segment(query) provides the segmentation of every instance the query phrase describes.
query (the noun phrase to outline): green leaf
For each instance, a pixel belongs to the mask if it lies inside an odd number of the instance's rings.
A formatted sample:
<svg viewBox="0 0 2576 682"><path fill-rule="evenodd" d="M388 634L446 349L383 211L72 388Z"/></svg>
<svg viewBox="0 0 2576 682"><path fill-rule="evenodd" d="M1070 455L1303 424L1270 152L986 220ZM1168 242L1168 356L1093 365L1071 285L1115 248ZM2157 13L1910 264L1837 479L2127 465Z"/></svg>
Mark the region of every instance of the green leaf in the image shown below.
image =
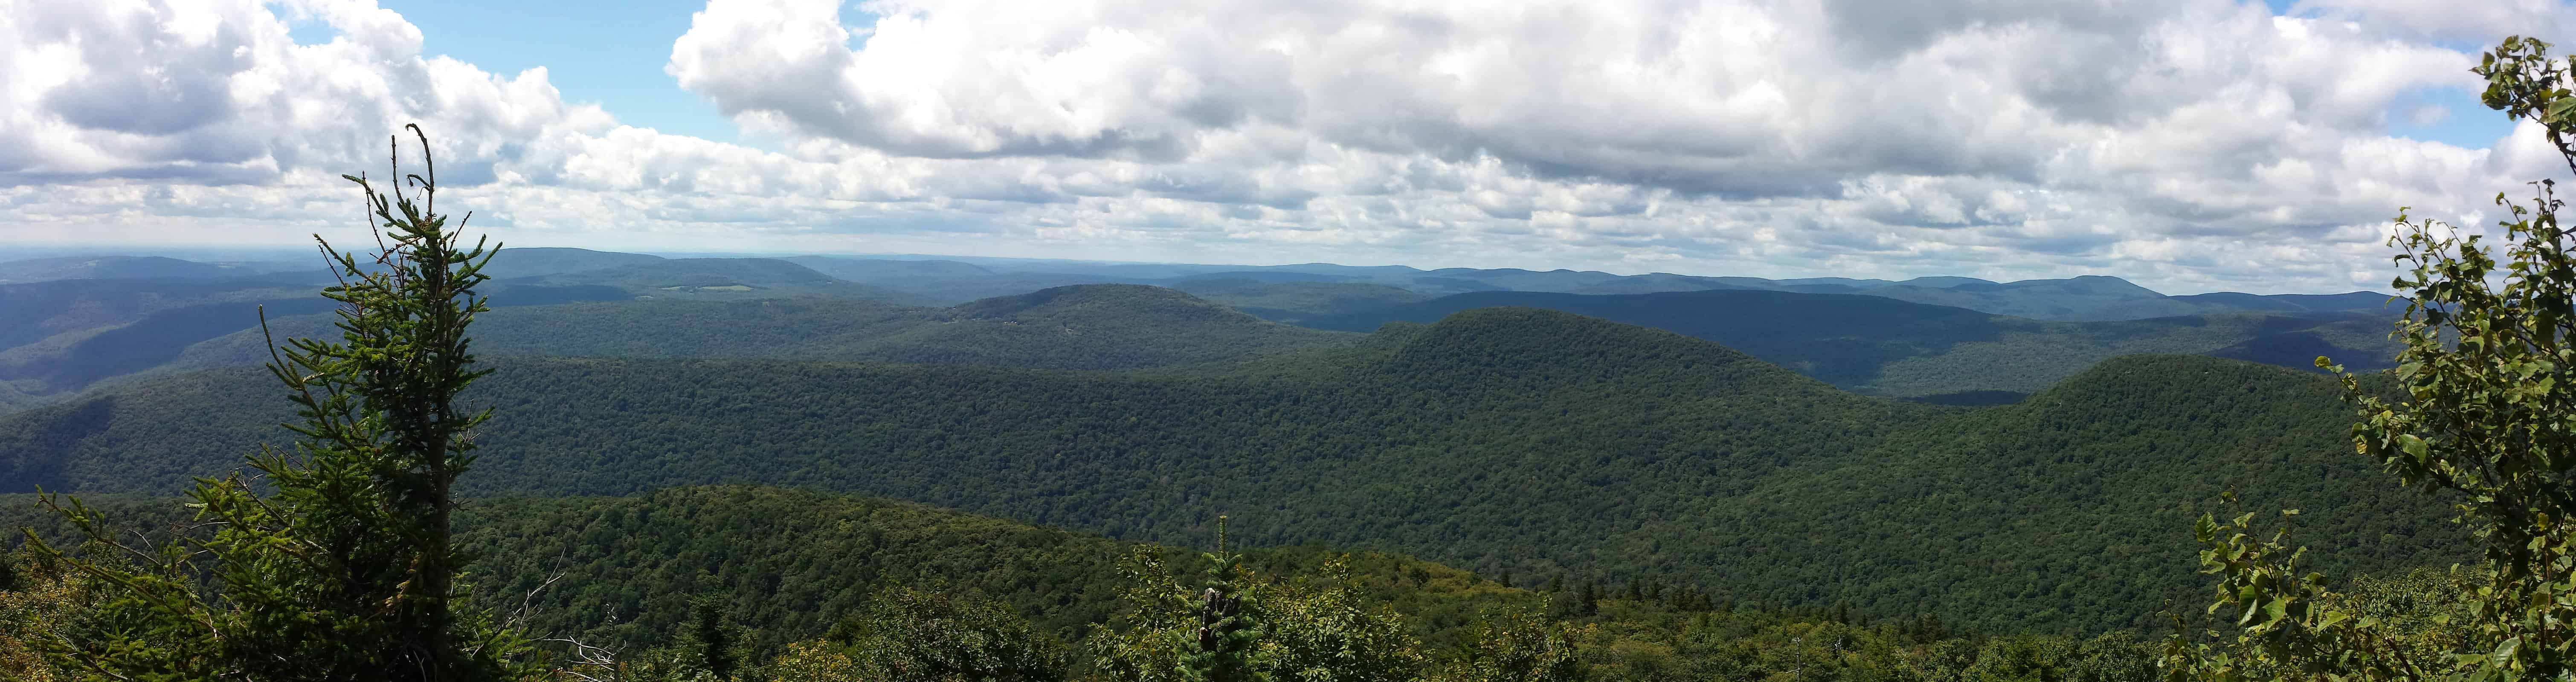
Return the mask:
<svg viewBox="0 0 2576 682"><path fill-rule="evenodd" d="M2571 109L2576 109L2576 98L2562 98L2551 102L2547 107L2544 117L2544 121L2556 121L2563 120Z"/></svg>
<svg viewBox="0 0 2576 682"><path fill-rule="evenodd" d="M2500 644L2488 658L2487 663L2490 667L2501 668L2506 667L2513 659L2518 651L2521 644L2521 637L2513 637Z"/></svg>

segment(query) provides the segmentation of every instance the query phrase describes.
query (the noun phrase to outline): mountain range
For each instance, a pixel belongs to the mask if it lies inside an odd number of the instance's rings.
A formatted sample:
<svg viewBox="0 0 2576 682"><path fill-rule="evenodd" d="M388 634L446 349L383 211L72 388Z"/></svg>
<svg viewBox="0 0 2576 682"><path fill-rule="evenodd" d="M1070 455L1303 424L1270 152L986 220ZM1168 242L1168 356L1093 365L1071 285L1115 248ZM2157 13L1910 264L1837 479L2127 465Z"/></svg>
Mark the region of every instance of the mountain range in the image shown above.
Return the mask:
<svg viewBox="0 0 2576 682"><path fill-rule="evenodd" d="M1432 322L1466 310L1502 306L1545 308L1667 330L1724 344L1850 391L1945 401L2004 401L2045 388L2113 356L2141 353L2199 354L2307 368L2318 355L2334 357L2359 372L2386 367L2395 347L2385 336L2390 320L2382 313L2344 310L2298 313L2220 313L2120 321L2070 322L2041 321L1874 296L1733 289L1622 295L1589 295L1525 292L1476 292L1303 320L1300 324L1325 329L1366 332L1394 322Z"/></svg>
<svg viewBox="0 0 2576 682"><path fill-rule="evenodd" d="M461 485L477 495L624 495L684 484L747 483L877 495L1136 540L1192 542L1218 514L1235 514L1242 543L1269 546L1310 542L1402 552L1487 573L1669 576L1724 587L1731 598L1782 605L1841 600L1873 613L1931 612L1986 628L2077 632L2147 624L2161 602L2198 589L2187 522L2232 488L2253 508L2301 507L2330 522L2304 530L2321 566L2386 569L2447 560L2459 539L2426 499L2393 487L2342 443L2351 419L2325 376L2208 356L2125 356L2103 362L2017 404L1971 409L1858 396L1709 341L1567 313L1526 308L1477 308L1428 324L1394 323L1359 340L1220 363L1115 372L819 361L496 357L471 399L508 415L483 428L479 470ZM113 386L62 404L0 417L0 479L21 490L168 494L276 438L287 408L257 370L231 367Z"/></svg>
<svg viewBox="0 0 2576 682"><path fill-rule="evenodd" d="M935 297L963 282L1017 282L1041 286L1111 282L1152 284L1189 289L1181 284L1193 280L1241 280L1273 284L1304 283L1370 284L1431 296L1487 291L1510 291L1583 294L1634 294L1681 291L1744 290L1867 295L2042 320L2065 321L2106 321L2245 311L2302 312L2390 311L2386 295L2366 292L2320 295L2261 295L2227 292L2186 296L2167 296L2114 277L2098 276L2001 282L1966 277L1936 276L1899 281L1829 277L1776 280L1747 277L1715 277L1659 273L1620 275L1598 271L1448 268L1425 270L1402 266L1350 266L1322 263L1270 266L1101 263L1030 259L944 257L911 261L896 257L860 260L808 256L797 260L837 276ZM941 274L907 282L904 262L946 263ZM1285 310L1283 314L1352 312L1356 310Z"/></svg>
<svg viewBox="0 0 2576 682"><path fill-rule="evenodd" d="M1059 642L1075 642L1122 611L1132 556L1156 556L1187 579L1203 561L1195 548L1150 545L877 498L752 486L691 486L620 497L468 498L458 511L457 526L481 589L521 596L514 611L532 631L612 648L652 673L655 646L685 649L688 640L672 636L711 620L734 627L750 660L766 660L794 646L828 642L869 627L872 601L929 588L959 602L992 604ZM2074 660L2112 654L2136 668L2152 654L2134 638L1982 637L1963 643L1926 614L1858 624L1847 609L1776 607L1711 599L1697 586L1659 576L1630 581L1626 592L1595 577L1529 577L1471 572L1399 554L1304 545L1255 548L1237 555L1240 565L1291 583L1338 585L1404 616L1409 631L1434 657L1449 658L1475 646L1485 619L1513 611L1592 623L1582 654L1608 679L1755 677L1766 667L1817 673L1838 669L1932 668L1930 676L1980 661L2030 668L2029 648L2065 649ZM123 528L156 527L182 520L179 499L92 496L94 506ZM71 529L22 495L0 495L0 527L29 527L46 538L68 539ZM1812 646L1817 663L1746 661L1748 650L1776 650L1822 625L1838 637ZM1862 658L1828 656L1837 647L1867 650ZM1734 635L1711 643L1710 630ZM1590 610L1583 598L1601 592Z"/></svg>
<svg viewBox="0 0 2576 682"><path fill-rule="evenodd" d="M658 357L779 357L1114 369L1230 359L1335 338L1193 311L1213 304L1259 318L1322 330L1368 332L1389 321L1427 322L1464 309L1503 305L1550 308L1670 330L1727 344L1854 392L1958 403L2005 402L2045 387L2107 357L2136 352L2194 353L2302 367L2324 354L2366 369L2387 352L2388 301L2378 294L2293 295L2207 294L2171 298L2107 277L1998 283L1969 278L1763 280L1752 278L1329 265L1251 266L1093 263L1004 259L842 258L677 258L560 248L512 248L493 257L486 291L494 305L524 309L493 314L489 349L508 354ZM0 274L57 278L0 285L0 315L21 322L0 331L0 413L65 399L93 386L197 368L257 362L265 355L254 327L263 311L290 336L326 332L328 303L312 293L322 277L275 262L212 264L162 258L84 257L0 263ZM1047 338L991 313L1027 296L1057 297L1081 289L1067 300L1125 300L1039 312L1059 335ZM1097 289L1122 281L1185 294L1144 296L1141 289ZM712 303L773 301L770 308L730 308ZM988 320L959 329L928 331L925 325ZM2175 311L2202 311L2170 317L2108 319Z"/></svg>
<svg viewBox="0 0 2576 682"><path fill-rule="evenodd" d="M1342 580L1405 616L1411 635L1454 664L1511 612L1582 629L1585 666L1604 679L1835 677L1893 671L1926 679L2134 679L2153 671L2154 647L2135 634L2167 626L2169 605L2206 600L2191 524L2200 514L2297 508L2305 569L2388 576L2463 560L2466 540L2434 500L2397 487L2349 450L2351 415L2338 382L2312 370L2321 354L2364 372L2387 366L2394 309L2381 294L2165 296L2108 276L2002 283L1963 277L1766 279L1561 271L1103 263L975 258L658 256L565 249L509 249L494 255L471 336L485 370L464 406L491 408L455 520L481 588L512 596L529 625L639 652L639 671L735 629L744 661L854 643L889 594L993 601L1062 643L1118 620L1133 553L1200 567L1192 547L1230 546L1290 584ZM338 319L312 271L266 265L90 258L1 265L0 314L21 323L0 328L0 523L64 540L67 529L23 492L81 494L136 530L181 529L179 491L291 436L276 426L295 417L262 364L276 338L334 338ZM0 570L0 594L24 573Z"/></svg>

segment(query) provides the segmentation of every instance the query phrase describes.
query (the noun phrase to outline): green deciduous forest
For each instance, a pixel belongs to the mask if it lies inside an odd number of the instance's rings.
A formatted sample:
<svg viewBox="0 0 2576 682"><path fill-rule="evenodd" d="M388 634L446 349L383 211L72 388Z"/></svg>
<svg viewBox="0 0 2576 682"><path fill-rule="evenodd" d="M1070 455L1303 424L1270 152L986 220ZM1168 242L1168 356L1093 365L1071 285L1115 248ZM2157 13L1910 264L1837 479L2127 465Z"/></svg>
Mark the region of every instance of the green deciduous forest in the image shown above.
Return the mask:
<svg viewBox="0 0 2576 682"><path fill-rule="evenodd" d="M2318 355L2352 358L2357 369L2383 369L2396 347L2385 338L2396 310L2261 313L2231 312L2117 321L2057 322L2005 316L1870 295L1748 290L1710 290L1623 295L1583 295L1537 292L1479 292L1303 320L1303 324L1325 329L1368 332L1393 321L1430 323L1461 311L1494 306L1538 307L1666 330L1716 342L1854 392L1910 398L1940 398L1981 391L2027 394L2046 389L2118 355L2149 353L2202 354L2304 368Z"/></svg>
<svg viewBox="0 0 2576 682"><path fill-rule="evenodd" d="M1549 309L1672 331L1716 342L1851 391L1949 404L2010 403L2123 353L2190 353L2308 369L2316 354L2358 358L2355 368L2372 369L2395 349L2384 336L2395 310L2362 302L2375 295L2342 295L2314 310L2248 294L2235 312L2099 322L2049 322L1859 294L1757 289L1694 290L1631 295L1489 290L1437 298L1375 283L1228 279L1229 273L1153 281L1168 285L1101 283L1099 277L1022 277L991 274L971 289L996 295L935 308L903 303L956 298L875 291L865 283L831 280L798 264L894 273L867 281L920 286L953 280L897 277L915 271L946 277L975 266L941 261L678 259L566 249L507 249L492 260L501 277L485 285L497 310L479 321L480 349L493 356L805 359L1115 370L1241 360L1280 351L1335 346L1369 333L1395 321L1429 323L1465 309L1511 306ZM86 389L201 369L255 365L265 360L268 335L251 327L259 311L270 316L271 333L292 337L329 331L328 303L304 284L107 279L0 284L14 298L5 311L36 321L33 329L0 336L0 413L61 402ZM696 283L686 295L643 283L649 275Z"/></svg>
<svg viewBox="0 0 2576 682"><path fill-rule="evenodd" d="M977 301L949 308L910 307L860 299L806 298L732 302L704 301L645 301L562 305L498 310L478 320L478 347L490 354L635 358L772 358L1104 370L1129 369L1225 361L1279 351L1347 345L1358 336L1273 324L1166 289L1137 285L1103 284L1070 286ZM244 365L263 355L263 335L247 330L190 347L167 371ZM328 317L314 315L276 321L271 327L280 333L327 330Z"/></svg>
<svg viewBox="0 0 2576 682"><path fill-rule="evenodd" d="M1389 331L1359 346L1277 359L1248 370L1103 373L900 365L736 361L500 360L467 400L516 416L485 427L480 470L459 484L475 494L629 494L672 485L751 483L880 495L1139 540L1200 543L1216 514L1242 511L1237 537L1252 544L1309 543L1399 551L1481 571L1661 574L1724 582L1736 597L1786 604L1841 598L1875 614L1927 611L1979 626L2078 632L2150 623L2154 606L2196 584L2183 528L2229 486L2253 500L2334 512L2333 538L2378 548L2349 558L2371 568L2450 559L2437 548L2456 536L2431 516L2439 505L2381 484L2368 464L2338 454L2348 418L2328 377L2234 361L2178 356L2124 357L2014 406L1946 408L1851 395L1704 341L1554 312L1485 308L1427 327ZM187 375L0 419L0 459L30 485L75 491L166 493L278 433L269 427L286 416L247 371ZM2229 482L2193 475L2212 469L2242 472Z"/></svg>
<svg viewBox="0 0 2576 682"><path fill-rule="evenodd" d="M477 559L467 574L488 576L478 590L531 597L509 605L532 631L566 634L635 662L634 679L684 679L707 668L709 630L745 679L792 679L791 670L846 658L850 676L803 679L884 679L858 673L873 637L889 636L885 601L940 595L960 609L979 609L987 628L1013 628L1056 654L1056 679L1100 674L1078 649L1094 623L1114 623L1126 608L1138 551L1162 563L1161 579L1194 586L1205 579L1197 553L870 498L753 487L688 487L629 497L498 498L468 502L458 519L460 544ZM1342 602L1399 614L1389 638L1415 658L1411 676L1463 679L1565 679L1490 670L1508 637L1555 644L1582 674L1615 679L1699 679L1798 672L1833 679L2021 679L2045 669L2070 679L2147 679L2153 644L2131 635L2069 636L1981 632L1927 614L1872 619L1845 605L1787 607L1717 598L1701 585L1659 575L1628 579L1469 572L1405 556L1307 545L1247 550L1238 562L1258 580L1345 590ZM0 614L19 615L95 598L76 577L64 589L61 569L21 553L12 565L20 602L0 602ZM164 500L113 498L100 507L142 527L174 520L176 511ZM18 496L7 499L8 522L67 537L69 531ZM26 654L24 620L0 634L0 664Z"/></svg>

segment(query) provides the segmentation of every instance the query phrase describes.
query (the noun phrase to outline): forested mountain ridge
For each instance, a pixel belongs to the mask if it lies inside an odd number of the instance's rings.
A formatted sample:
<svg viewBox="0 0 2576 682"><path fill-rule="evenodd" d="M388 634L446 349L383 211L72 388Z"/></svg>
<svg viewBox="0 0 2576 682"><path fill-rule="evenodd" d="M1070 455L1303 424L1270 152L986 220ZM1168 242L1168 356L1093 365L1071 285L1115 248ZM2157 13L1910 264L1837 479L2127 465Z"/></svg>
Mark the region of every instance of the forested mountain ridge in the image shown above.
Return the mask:
<svg viewBox="0 0 2576 682"><path fill-rule="evenodd" d="M824 274L849 281L876 284L906 280L992 277L999 273L972 264L948 260L901 260L850 258L823 256L796 256L782 259L805 266Z"/></svg>
<svg viewBox="0 0 2576 682"><path fill-rule="evenodd" d="M2100 321L2165 317L2232 310L2232 306L2203 304L2171 298L2116 277L2094 275L2054 280L2033 280L2005 283L1971 282L1940 286L1897 284L1862 289L1856 293L2033 319L2067 321Z"/></svg>
<svg viewBox="0 0 2576 682"><path fill-rule="evenodd" d="M265 262L243 263L207 263L155 256L100 255L40 258L0 262L0 284L83 279L126 279L213 280L246 278L287 279L286 271L308 269L285 263ZM310 267L311 273L297 272L296 275L319 275L320 267Z"/></svg>
<svg viewBox="0 0 2576 682"><path fill-rule="evenodd" d="M2234 312L2389 312L2386 295L2369 292L2258 295L2230 292L2168 296L2108 275L1998 282L1969 277L1927 276L1900 281L1830 277L1784 279L1656 273L1621 275L1599 271L1454 268L1426 270L1404 266L1348 266L1326 263L1268 266L1159 263L1100 263L1051 259L822 256L665 258L653 255L547 247L509 247L496 256L488 272L499 281L551 278L546 284L616 284L637 295L736 298L788 295L852 295L924 305L947 305L1074 284L1147 284L1215 294L1197 282L1231 279L1239 284L1275 285L1276 291L1245 293L1310 304L1337 295L1318 285L1343 285L1338 295L1387 298L1397 289L1417 298L1481 291L1613 294L1730 290L1858 294L1956 307L2041 320L2114 320ZM220 263L119 256L41 259L0 263L0 282L72 277L217 278L263 273L312 279L320 271L286 262ZM1357 305L1250 305L1300 315L1356 312ZM796 269L863 286L855 288L807 278ZM1289 316L1255 312L1274 320Z"/></svg>
<svg viewBox="0 0 2576 682"><path fill-rule="evenodd" d="M1899 397L1922 397L1982 391L2022 394L2044 389L2116 355L2139 353L2198 353L2308 369L2320 354L2361 370L2385 368L2392 349L2389 318L2368 313L2226 314L2099 322L2053 322L1987 314L1963 308L1915 303L1875 296L1741 290L1709 290L1620 295L1591 295L1525 292L1474 292L1348 314L1303 319L1299 324L1324 329L1367 332L1392 321L1430 322L1463 310L1494 306L1539 307L1662 329L1724 344L1851 391Z"/></svg>
<svg viewBox="0 0 2576 682"><path fill-rule="evenodd" d="M887 259L829 256L796 256L783 259L837 278L900 292L915 304L944 306L993 297L1028 293L1044 289L1071 285L1128 282L1123 278L1049 272L1020 272L991 269L965 262L941 259Z"/></svg>
<svg viewBox="0 0 2576 682"><path fill-rule="evenodd" d="M1230 360L1277 351L1348 343L1355 335L1273 324L1166 289L1133 285L1090 285L981 303L980 307L920 308L861 298L818 296L717 301L691 297L631 300L625 289L604 285L544 286L525 279L490 286L496 307L479 320L477 348L493 354L660 358L791 358L993 365L1066 369L1127 369ZM169 302L143 295L121 304L148 312L92 321L78 317L100 313L94 288L74 288L83 296L60 297L61 315L84 328L0 351L0 413L46 404L101 382L121 382L191 370L268 362L267 338L255 325L264 311L277 338L326 338L336 333L327 300L287 287L260 285L233 296L252 299L226 303L222 288L168 283L134 283L131 290L196 292L205 298ZM14 302L23 308L51 299L32 295ZM24 285L41 291L58 283Z"/></svg>
<svg viewBox="0 0 2576 682"><path fill-rule="evenodd" d="M734 301L661 300L500 309L479 316L476 348L485 354L641 358L763 358L985 365L1061 369L1131 369L1231 360L1260 354L1352 343L1360 336L1271 323L1167 289L1135 285L1078 285L942 308L911 307L863 299L817 298ZM256 364L266 359L264 336L251 329L189 347L163 372ZM270 329L282 337L328 334L328 316L273 320Z"/></svg>
<svg viewBox="0 0 2576 682"><path fill-rule="evenodd" d="M1004 602L1044 630L1066 640L1079 639L1089 624L1109 621L1121 586L1120 565L1141 548L1188 567L1189 552L884 499L755 486L672 487L632 496L497 497L468 499L460 509L458 536L478 558L474 573L499 580L479 587L495 594L530 594L537 631L606 643L648 645L684 629L693 600L713 595L732 621L761 634L760 649L773 653L788 641L821 636L836 618L857 612L878 591L909 586L972 593ZM1376 552L1337 552L1312 545L1255 549L1247 561L1280 574L1310 572L1327 553L1344 555L1374 595L1422 618L1417 633L1439 644L1455 645L1464 616L1496 606L1545 606L1539 593L1506 587L1486 577L1408 556ZM119 495L91 498L119 528L158 534L185 517L177 499ZM27 528L52 539L76 537L59 516L43 511L32 495L0 495L0 527Z"/></svg>
<svg viewBox="0 0 2576 682"><path fill-rule="evenodd" d="M1370 284L1393 287L1431 296L1487 291L1588 294L1626 294L1720 290L1855 294L1974 309L1986 313L2056 321L2124 320L2185 315L2257 311L2330 312L2381 308L2388 296L2369 292L2322 295L2259 295L2230 292L2172 297L2115 277L2099 275L2000 282L1970 277L1928 276L1898 281L1836 277L1773 279L1738 276L1709 276L1658 272L1634 275L1564 269L1542 271L1513 268L1446 268L1426 270L1403 266L1348 266L1326 263L1267 266L1119 263L1091 263L1037 259L982 258L969 260L1004 277L1046 274L1106 281L1177 285L1187 279L1219 277L1281 283L1297 281Z"/></svg>
<svg viewBox="0 0 2576 682"><path fill-rule="evenodd" d="M1872 614L1927 612L1999 629L2090 630L2134 625L2196 582L2182 528L2221 490L2203 471L2249 471L2232 482L2253 506L2300 506L2339 522L2312 535L2334 560L2367 569L2441 558L2453 538L2417 498L2382 484L2342 441L2350 421L2325 377L2227 360L2174 356L2117 359L2018 405L1976 409L1935 407L1852 395L1721 346L1670 333L1534 308L1468 310L1430 326L1392 328L1361 344L1211 370L1108 374L987 368L797 362L501 359L472 396L510 416L487 425L479 470L459 485L482 494L619 494L701 482L785 484L887 496L1141 540L1191 542L1219 512L1263 520L1239 533L1254 545L1313 542L1401 551L1485 572L1650 574L1725 586L1730 597L1783 605L1849 601ZM191 477L225 470L285 416L248 370L218 370L114 389L72 403L0 418L0 479L57 490L167 492Z"/></svg>
<svg viewBox="0 0 2576 682"><path fill-rule="evenodd" d="M314 293L315 285L255 278L214 281L154 280L69 280L0 285L0 318L18 323L0 326L0 386L0 412L30 407L80 391L101 380L147 370L179 358L187 346L255 326L262 312L277 318L323 313L333 304ZM625 299L622 291L607 286L554 286L514 284L490 286L497 307ZM243 356L242 362L256 364L265 352Z"/></svg>
<svg viewBox="0 0 2576 682"><path fill-rule="evenodd" d="M2379 292L2356 291L2337 294L2280 294L2264 296L2232 292L2223 292L2173 297L2179 300L2216 303L2251 311L2359 312L2379 312L2393 314L2403 310L2405 302Z"/></svg>
<svg viewBox="0 0 2576 682"><path fill-rule="evenodd" d="M648 265L668 260L660 256L562 247L505 247L495 252L486 266L486 273L498 280L566 274L631 266Z"/></svg>
<svg viewBox="0 0 2576 682"><path fill-rule="evenodd" d="M1474 305L1535 305L1671 329L1727 343L1854 391L1956 403L2009 401L2109 356L2129 352L2194 352L2305 368L2314 355L2375 359L2386 344L2380 317L2339 311L2385 301L2375 295L2273 296L2218 294L2172 298L2203 305L2273 310L2272 317L2220 315L2079 328L2024 321L1985 326L1960 313L1887 315L1884 296L1807 299L1795 318L1764 319L1765 307L1739 301L1697 312L1726 293L1786 295L1898 288L2029 290L2032 282L2001 284L1968 278L1919 278L1902 282L1832 278L1794 280L1666 275L1617 276L1598 272L1351 267L1321 264L1273 267L1106 265L1060 274L954 261L833 258L682 258L562 248L508 248L495 254L486 293L501 307L619 300L649 303L834 298L906 303L962 301L961 293L1023 295L1043 287L1130 280L1174 287L1267 319L1364 333L1396 318L1425 322ZM262 309L294 335L328 332L295 316L327 308L303 273L204 279L254 268L162 259L42 259L20 263L51 268L103 263L180 263L171 273L199 279L72 279L0 286L0 317L20 322L0 332L0 413L46 404L103 381L264 360L265 352L245 333ZM1060 368L1115 369L1230 358L1279 346L1271 341L1165 334L1163 330L1112 330L1093 322L1091 332L1122 334L1139 352L1096 352L1113 345L1095 337L1069 344L1070 357L1052 358L1033 335L995 353L974 347L934 352L920 347L941 335L897 341L817 334L794 350L750 344L730 349L722 336L683 328L694 348L675 350L651 333L629 341L576 333L596 343L513 349L536 354L660 357L775 357L1000 364ZM1639 311L1637 304L1536 292L1486 291L1438 301L1386 281L1431 291L1533 287L1596 291L1700 289L1651 302L1670 309ZM567 307L560 327L641 322L649 312ZM1944 329L1907 316L1935 318L1975 328ZM1171 352L1197 340L1230 346ZM863 282L841 280L800 264L829 268ZM796 335L774 320L771 334Z"/></svg>
<svg viewBox="0 0 2576 682"><path fill-rule="evenodd" d="M458 541L470 550L478 592L525 609L531 633L616 648L639 679L687 678L664 666L701 655L706 622L737 633L729 652L748 664L768 662L797 647L839 641L866 627L877 600L927 589L967 603L992 603L1057 642L1079 642L1116 617L1135 552L1162 557L1180 584L1197 586L1202 560L1188 548L1138 544L887 500L771 488L716 486L666 489L632 497L470 498L458 511ZM1254 549L1240 557L1260 578L1290 585L1341 585L1357 593L1359 607L1391 609L1434 666L1456 665L1479 648L1485 628L1502 622L1556 623L1589 679L1761 678L1774 673L1860 678L1896 669L1927 679L2007 679L2034 671L2086 680L2144 679L2154 649L2129 632L2088 639L1957 632L1930 616L1869 618L1842 608L1781 608L1714 598L1700 585L1655 575L1616 582L1582 574L1544 576L1479 574L1399 554L1303 546ZM168 498L109 497L93 499L120 528L154 530L184 511ZM59 516L41 512L27 496L0 495L0 525L31 526L44 537L68 537ZM980 636L942 631L952 641ZM1067 673L1090 668L1076 658Z"/></svg>
<svg viewBox="0 0 2576 682"><path fill-rule="evenodd" d="M206 303L230 303L298 299L320 300L311 284L268 281L198 282L171 280L61 280L0 285L0 312L11 324L0 325L0 349L36 342L52 336L126 324L151 314Z"/></svg>
<svg viewBox="0 0 2576 682"><path fill-rule="evenodd" d="M683 629L692 598L719 594L731 619L776 639L762 643L772 652L787 639L819 636L835 617L855 611L879 588L913 585L977 591L1006 601L1053 632L1073 639L1087 623L1105 620L1115 597L1115 565L1131 547L1103 537L1021 524L889 500L770 488L723 486L670 488L628 497L505 497L468 500L460 509L458 537L479 555L475 572L503 581L482 586L496 594L536 594L534 627L543 632L605 643L645 644ZM113 524L130 531L160 533L187 513L174 497L92 496ZM76 537L59 516L42 510L32 495L0 495L0 523L57 539Z"/></svg>
<svg viewBox="0 0 2576 682"><path fill-rule="evenodd" d="M1425 300L1430 296L1387 285L1353 282L1265 282L1246 279L1184 279L1170 285L1175 289L1270 320L1297 323L1316 317L1350 313Z"/></svg>
<svg viewBox="0 0 2576 682"><path fill-rule="evenodd" d="M496 280L499 285L614 286L638 298L680 298L696 300L732 300L814 296L863 298L901 303L917 302L919 298L894 290L837 279L786 260L750 258L693 258L685 259L662 259L543 275Z"/></svg>
<svg viewBox="0 0 2576 682"><path fill-rule="evenodd" d="M1432 299L1378 284L1185 279L1175 285L1209 293L1215 302L1143 284L1078 285L969 302L951 310L912 307L852 295L867 293L785 262L725 259L711 272L693 260L652 260L646 263L511 280L490 286L496 304L515 307L488 315L481 347L492 353L602 357L779 358L980 364L1068 369L1128 369L1220 360L1334 342L1331 335L1265 325L1206 304L1216 302L1319 329L1367 332L1395 320L1430 322L1467 308L1503 305L1544 307L1666 329L1723 343L1855 392L1949 402L2010 401L2120 353L2199 353L2305 368L2320 354L2366 370L2386 364L2386 319L2367 313L2246 313L2095 323L2042 322L1862 295L1730 290L1623 295L1482 292ZM35 284L18 307L59 300L60 312L22 311L33 318L115 309L85 302L111 291L169 291L171 310L93 320L62 318L75 331L0 351L0 382L13 382L16 396L0 409L32 407L100 382L267 360L264 339L250 327L263 307L281 338L331 334L326 317L297 318L329 304L290 285L201 286L176 283L55 282ZM536 250L516 267L538 269L599 264L604 253ZM1064 293L1089 292L1027 315L991 313ZM680 295L649 284L697 281ZM519 307L565 301L606 301L590 305ZM761 290L716 282L767 282Z"/></svg>
<svg viewBox="0 0 2576 682"><path fill-rule="evenodd" d="M108 256L35 259L0 263L0 385L0 413L34 406L77 392L101 380L150 369L177 358L188 345L254 327L261 311L278 318L324 312L333 304L316 291L334 280L315 262L206 263L161 257ZM558 248L511 248L493 254L490 274L511 278L484 287L494 306L520 306L582 301L609 301L675 293L659 287L670 282L686 283L693 296L699 284L720 287L708 295L739 298L772 295L864 295L888 293L861 289L785 264L672 261L655 256Z"/></svg>

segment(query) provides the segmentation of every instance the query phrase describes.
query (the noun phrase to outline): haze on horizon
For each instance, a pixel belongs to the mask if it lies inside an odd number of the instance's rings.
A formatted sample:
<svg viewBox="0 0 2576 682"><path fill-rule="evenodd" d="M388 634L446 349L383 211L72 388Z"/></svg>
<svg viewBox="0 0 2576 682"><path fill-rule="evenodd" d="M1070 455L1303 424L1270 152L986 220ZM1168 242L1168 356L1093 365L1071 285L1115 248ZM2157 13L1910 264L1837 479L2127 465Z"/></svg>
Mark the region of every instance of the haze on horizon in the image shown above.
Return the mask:
<svg viewBox="0 0 2576 682"><path fill-rule="evenodd" d="M1048 272L1054 269L1082 269L1088 266L1140 265L1212 266L1220 272L1229 267L1260 268L1307 265L1362 267L1408 267L1427 272L1449 268L1497 270L1605 272L1624 277L1644 275L1680 275L1696 277L1730 277L1730 273L1674 272L1655 270L1585 269L1557 267L1500 268L1411 263L1339 263L1286 260L1271 262L1196 262L1007 256L962 254L806 252L798 251L622 251L579 246L510 245L504 248L579 249L609 253L631 253L668 258L788 258L814 256L868 262L883 260L956 261L1003 267L1005 271ZM262 267L252 271L291 272L322 263L310 243L303 245L180 245L80 244L31 247L0 245L0 264L81 258L128 256L160 257L215 264L254 264ZM2297 290L2265 291L2210 290L2206 291L2157 291L2169 296L2215 293L2288 294L2336 294L2353 292ZM1835 272L1781 275L1773 279L1785 282L1813 279L1843 279ZM2106 276L2127 280L2117 272L2079 273L2069 277ZM2005 282L2062 282L2069 278L2033 278L2029 280L2001 280ZM1899 283L1916 277L1856 278ZM2359 288L2355 292L2384 294L2385 286ZM1936 274L1918 276L1933 279L1958 276Z"/></svg>
<svg viewBox="0 0 2576 682"><path fill-rule="evenodd" d="M0 254L99 245L127 249L298 247L312 232L347 240L364 234L344 173L383 171L386 134L414 121L432 132L446 204L512 244L641 252L927 254L1256 265L1314 262L1773 277L1962 275L2004 281L2104 273L2162 291L2329 292L2386 288L2386 223L2400 205L2474 229L2496 217L2484 198L2562 173L2539 136L2476 104L2476 51L2508 33L2563 37L2576 8L2551 0L2457 6L2433 0L2188 1L2071 7L2060 3L1600 2L1430 7L1378 2L1072 3L738 0L633 5L214 0L184 3L0 0L0 111Z"/></svg>

